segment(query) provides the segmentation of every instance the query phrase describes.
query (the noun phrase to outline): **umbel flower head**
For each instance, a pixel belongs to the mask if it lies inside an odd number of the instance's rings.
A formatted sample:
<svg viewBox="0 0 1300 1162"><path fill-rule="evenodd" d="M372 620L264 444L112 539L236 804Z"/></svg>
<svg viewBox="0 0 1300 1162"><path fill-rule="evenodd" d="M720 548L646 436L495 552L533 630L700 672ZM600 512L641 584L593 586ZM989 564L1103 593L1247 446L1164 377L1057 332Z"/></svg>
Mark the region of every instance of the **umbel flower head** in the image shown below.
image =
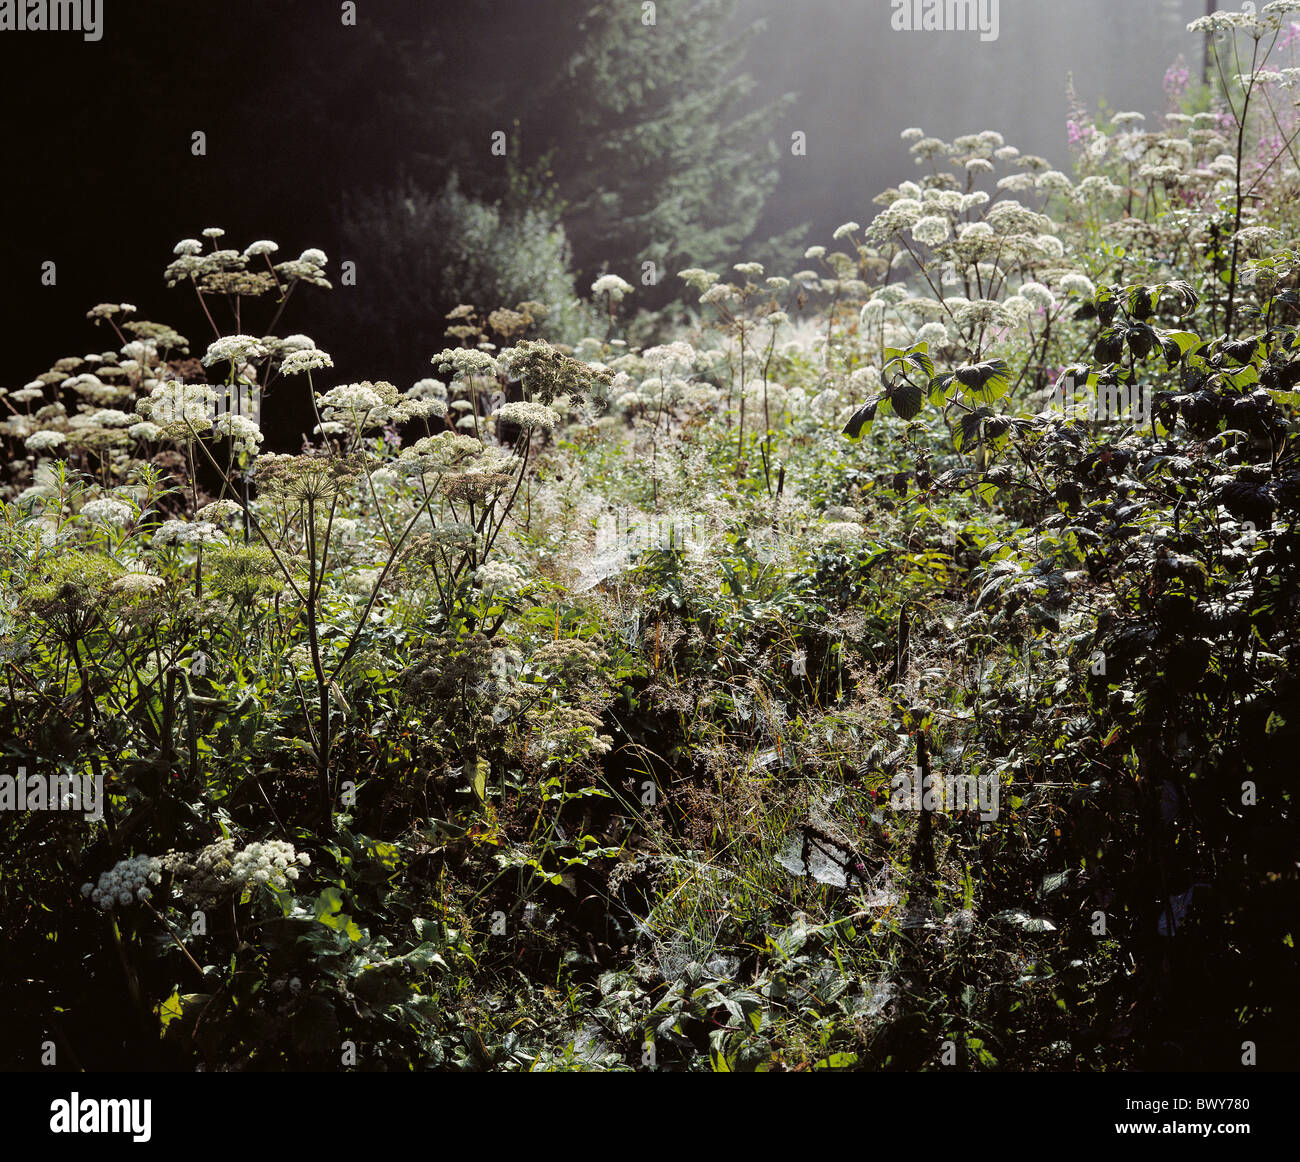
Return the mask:
<svg viewBox="0 0 1300 1162"><path fill-rule="evenodd" d="M96 523L101 523L122 528L132 520L134 513L130 505L112 498L104 498L87 502L82 508L80 514L84 521Z"/></svg>
<svg viewBox="0 0 1300 1162"><path fill-rule="evenodd" d="M231 859L231 882L236 885L254 883L286 889L291 881L297 879L300 873L298 863L306 864L310 862L307 854L297 855L292 845L283 841L272 840L250 844Z"/></svg>
<svg viewBox="0 0 1300 1162"><path fill-rule="evenodd" d="M500 423L511 423L530 431L535 430L549 432L554 431L560 416L551 408L543 404L523 402L511 402L503 405L492 415Z"/></svg>
<svg viewBox="0 0 1300 1162"><path fill-rule="evenodd" d="M284 359L280 366L280 374L289 376L321 369L332 368L334 364L331 356L323 350L313 348L291 351Z"/></svg>
<svg viewBox="0 0 1300 1162"><path fill-rule="evenodd" d="M22 595L23 604L29 611L47 620L64 636L77 636L107 610L112 583L126 570L107 554L75 550L64 550L55 555L46 555L36 576L29 581Z"/></svg>
<svg viewBox="0 0 1300 1162"><path fill-rule="evenodd" d="M211 366L216 363L227 361L237 364L265 357L269 353L267 348L259 339L246 335L238 334L220 338L212 343L201 360L203 366Z"/></svg>
<svg viewBox="0 0 1300 1162"><path fill-rule="evenodd" d="M141 854L120 861L111 869L100 874L97 883L84 883L81 888L82 895L104 910L131 905L138 900L147 901L152 895L151 884L158 884L162 879L163 861L159 858Z"/></svg>
<svg viewBox="0 0 1300 1162"><path fill-rule="evenodd" d="M263 454L257 458L255 470L255 478L261 494L265 499L285 499L304 503L328 502L349 492L363 472L363 466L357 458L318 453L306 455Z"/></svg>
<svg viewBox="0 0 1300 1162"><path fill-rule="evenodd" d="M598 296L604 294L608 295L612 303L616 303L632 291L633 287L619 276L611 274L607 274L594 281L591 288L593 295Z"/></svg>
<svg viewBox="0 0 1300 1162"><path fill-rule="evenodd" d="M614 378L614 372L608 368L595 366L556 351L549 343L541 340L526 340L520 342L503 357L508 360L510 372L521 380L525 392L531 401L548 404L559 396L567 395L577 404L591 395L603 398Z"/></svg>
<svg viewBox="0 0 1300 1162"><path fill-rule="evenodd" d="M148 396L137 401L136 411L139 416L158 427L167 439L191 440L210 429L216 406L216 391L209 385L168 380L155 387Z"/></svg>

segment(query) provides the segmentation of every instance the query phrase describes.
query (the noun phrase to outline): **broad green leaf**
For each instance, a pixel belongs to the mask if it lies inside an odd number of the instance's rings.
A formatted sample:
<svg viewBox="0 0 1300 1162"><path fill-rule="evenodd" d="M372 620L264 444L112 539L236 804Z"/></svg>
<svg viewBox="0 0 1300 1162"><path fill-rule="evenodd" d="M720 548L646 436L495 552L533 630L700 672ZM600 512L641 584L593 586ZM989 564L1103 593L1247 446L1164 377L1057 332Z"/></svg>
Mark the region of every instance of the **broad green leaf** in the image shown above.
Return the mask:
<svg viewBox="0 0 1300 1162"><path fill-rule="evenodd" d="M884 392L881 402L888 405L901 419L910 421L920 413L924 402L924 395L920 388L908 382L900 381Z"/></svg>
<svg viewBox="0 0 1300 1162"><path fill-rule="evenodd" d="M843 434L855 440L860 438L864 426L869 427L874 419L879 400L878 396L854 412L843 430Z"/></svg>

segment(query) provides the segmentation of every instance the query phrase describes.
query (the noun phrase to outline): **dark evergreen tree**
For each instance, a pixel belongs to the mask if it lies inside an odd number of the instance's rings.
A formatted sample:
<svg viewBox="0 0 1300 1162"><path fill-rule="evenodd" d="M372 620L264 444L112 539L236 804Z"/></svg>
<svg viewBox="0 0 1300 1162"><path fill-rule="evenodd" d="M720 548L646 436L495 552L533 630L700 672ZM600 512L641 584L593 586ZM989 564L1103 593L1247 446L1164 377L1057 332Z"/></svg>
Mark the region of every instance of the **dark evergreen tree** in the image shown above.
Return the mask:
<svg viewBox="0 0 1300 1162"><path fill-rule="evenodd" d="M655 263L660 289L637 295L638 306L656 305L680 293L680 284L669 277L684 266L725 264L736 260L793 256L793 230L779 239L750 239L765 202L778 180L776 126L794 98L792 93L754 108L748 99L755 81L740 69L750 42L763 26L735 27L735 0L667 0L651 7L633 1L592 5L589 0L563 0L531 18L545 18L548 29L532 29L529 20L515 26L512 35L539 42L560 32L570 48L563 63L551 59L542 77L521 76L502 101L502 111L522 119L524 162L548 161L564 204L564 220L573 248L580 289L604 268L642 286L642 263Z"/></svg>

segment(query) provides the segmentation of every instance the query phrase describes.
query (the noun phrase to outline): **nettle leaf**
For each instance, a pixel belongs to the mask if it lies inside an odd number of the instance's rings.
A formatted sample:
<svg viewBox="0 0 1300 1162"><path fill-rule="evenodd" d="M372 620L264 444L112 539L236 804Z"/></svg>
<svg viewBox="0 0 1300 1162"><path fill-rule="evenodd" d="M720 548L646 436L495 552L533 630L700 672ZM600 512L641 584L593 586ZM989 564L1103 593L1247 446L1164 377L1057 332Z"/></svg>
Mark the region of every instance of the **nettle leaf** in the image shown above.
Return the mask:
<svg viewBox="0 0 1300 1162"><path fill-rule="evenodd" d="M922 372L928 379L933 378L934 372L933 362L928 355L928 342L922 341L909 348L904 357L906 361Z"/></svg>
<svg viewBox="0 0 1300 1162"><path fill-rule="evenodd" d="M1118 304L1115 298L1115 288L1107 286L1096 287L1093 300L1093 305L1102 324L1108 326L1113 322L1118 309Z"/></svg>
<svg viewBox="0 0 1300 1162"><path fill-rule="evenodd" d="M853 413L845 427L842 434L856 440L860 438L864 427L869 428L874 419L880 397L876 397Z"/></svg>
<svg viewBox="0 0 1300 1162"><path fill-rule="evenodd" d="M1300 361L1293 361L1285 364L1265 366L1261 372L1261 384L1272 391L1290 391L1300 384Z"/></svg>
<svg viewBox="0 0 1300 1162"><path fill-rule="evenodd" d="M1223 378L1224 382L1238 389L1244 389L1258 384L1260 380L1258 369L1253 365L1248 365L1235 372L1224 374Z"/></svg>
<svg viewBox="0 0 1300 1162"><path fill-rule="evenodd" d="M931 380L929 394L928 392L930 402L937 405L941 404L947 400L949 390L956 382L956 377L954 373L947 373L935 377Z"/></svg>
<svg viewBox="0 0 1300 1162"><path fill-rule="evenodd" d="M1186 280L1173 280L1158 287L1158 305L1166 309L1172 308L1179 315L1186 315L1199 304L1199 296Z"/></svg>
<svg viewBox="0 0 1300 1162"><path fill-rule="evenodd" d="M934 365L928 354L928 343L921 341L904 351L894 348L885 348L885 361L882 368L882 377L887 385L890 381L889 370L897 365L903 372L919 373L929 380L934 377Z"/></svg>
<svg viewBox="0 0 1300 1162"><path fill-rule="evenodd" d="M1220 347L1222 354L1240 366L1249 363L1254 356L1259 343L1258 337L1249 337L1241 340L1223 342Z"/></svg>

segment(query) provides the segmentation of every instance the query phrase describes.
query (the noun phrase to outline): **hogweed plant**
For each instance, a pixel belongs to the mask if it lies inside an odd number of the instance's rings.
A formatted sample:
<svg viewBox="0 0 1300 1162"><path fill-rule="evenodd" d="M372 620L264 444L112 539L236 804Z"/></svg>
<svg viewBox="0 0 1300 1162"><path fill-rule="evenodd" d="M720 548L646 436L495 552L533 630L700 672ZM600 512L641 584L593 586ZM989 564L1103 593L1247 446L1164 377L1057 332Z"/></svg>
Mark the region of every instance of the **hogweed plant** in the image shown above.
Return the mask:
<svg viewBox="0 0 1300 1162"><path fill-rule="evenodd" d="M949 1041L976 1067L1127 1068L1187 1057L1222 1068L1226 1045L1275 1026L1296 966L1288 924L1291 710L1296 695L1299 317L1295 130L1286 102L1291 5L1193 26L1216 37L1216 84L1156 123L1070 108L1070 175L985 130L946 141L905 129L916 169L780 276L753 262L679 272L695 315L643 348L614 335L631 286L608 274L593 284L607 324L569 349L538 339L536 304L458 306L426 379L333 383L331 357L305 335L269 336L297 285L328 283L320 251L277 265L271 242L223 251L219 231L180 245L167 279L192 290L213 336L202 347L118 303L91 312L116 349L63 361L4 398L12 477L0 515L0 653L13 758L105 780L104 824L5 815L18 863L5 919L84 1040L88 1023L49 948L96 967L88 987L139 1024L114 1036L210 1066L337 1065L342 1039L365 1047L375 1067L744 1069L926 1067ZM265 451L261 425L284 378L308 377L308 446L295 456ZM104 927L63 919L78 883ZM946 791L978 785L984 813Z"/></svg>

